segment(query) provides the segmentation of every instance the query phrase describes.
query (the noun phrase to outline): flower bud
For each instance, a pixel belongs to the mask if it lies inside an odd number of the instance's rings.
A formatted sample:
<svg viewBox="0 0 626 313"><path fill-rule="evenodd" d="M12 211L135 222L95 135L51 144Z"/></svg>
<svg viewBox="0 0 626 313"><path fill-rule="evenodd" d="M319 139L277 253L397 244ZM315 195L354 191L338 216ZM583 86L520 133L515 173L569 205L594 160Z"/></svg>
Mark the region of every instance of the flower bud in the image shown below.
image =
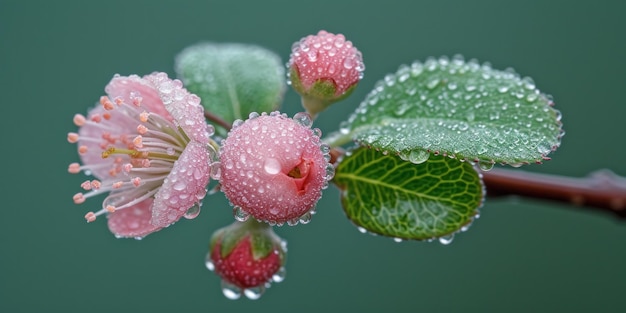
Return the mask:
<svg viewBox="0 0 626 313"><path fill-rule="evenodd" d="M234 206L234 216L242 222L251 216L260 221L281 225L286 222L290 225L308 222L323 189L327 187L329 181L334 175L334 168L330 163L329 147L320 141L321 130L310 128L312 121L307 113L298 113L292 119L277 111L270 114L250 113L250 118L244 122L240 120L236 121L220 149L221 173L220 181L221 189Z"/></svg>
<svg viewBox="0 0 626 313"><path fill-rule="evenodd" d="M289 82L292 86L302 97L302 102L304 107L310 115L315 116L329 105L346 97L352 92L363 75L364 65L361 52L354 47L351 41L346 41L342 34L333 34L322 30L316 35L310 35L293 44L288 67Z"/></svg>
<svg viewBox="0 0 626 313"><path fill-rule="evenodd" d="M286 259L286 242L276 235L269 225L252 220L245 222L236 222L215 232L211 238L210 249L206 259L206 265L208 269L213 271L222 278L222 289L225 296L230 299L238 299L242 292L250 299L258 299L271 282L280 282L284 279L285 271L284 267Z"/></svg>

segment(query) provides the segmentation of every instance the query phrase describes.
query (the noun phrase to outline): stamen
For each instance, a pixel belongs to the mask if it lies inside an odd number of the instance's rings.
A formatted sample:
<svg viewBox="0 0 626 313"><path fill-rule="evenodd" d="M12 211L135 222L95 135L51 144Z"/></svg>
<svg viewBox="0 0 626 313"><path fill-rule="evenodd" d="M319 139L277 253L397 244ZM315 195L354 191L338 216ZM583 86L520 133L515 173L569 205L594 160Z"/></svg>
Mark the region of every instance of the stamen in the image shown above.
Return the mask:
<svg viewBox="0 0 626 313"><path fill-rule="evenodd" d="M123 181L120 181L113 183L112 186L114 189L118 189L122 187L123 185Z"/></svg>
<svg viewBox="0 0 626 313"><path fill-rule="evenodd" d="M111 116L112 115L108 112L104 112L102 115L105 120L110 120Z"/></svg>
<svg viewBox="0 0 626 313"><path fill-rule="evenodd" d="M140 135L139 135L133 139L133 143L135 147L140 148L144 147L143 146L142 140L142 136Z"/></svg>
<svg viewBox="0 0 626 313"><path fill-rule="evenodd" d="M141 113L139 117L141 122L147 122L150 115L151 114L145 111Z"/></svg>
<svg viewBox="0 0 626 313"><path fill-rule="evenodd" d="M76 143L78 141L79 137L78 133L70 132L67 137L68 142L72 143Z"/></svg>
<svg viewBox="0 0 626 313"><path fill-rule="evenodd" d="M112 213L116 211L116 210L115 206L111 205L108 205L106 208L106 210L110 213Z"/></svg>
<svg viewBox="0 0 626 313"><path fill-rule="evenodd" d="M83 115L79 114L76 114L73 119L74 124L79 127L84 125L86 121L86 119Z"/></svg>
<svg viewBox="0 0 626 313"><path fill-rule="evenodd" d="M92 121L98 123L100 123L102 119L100 114L93 114L90 119Z"/></svg>
<svg viewBox="0 0 626 313"><path fill-rule="evenodd" d="M78 163L71 163L68 167L68 172L74 174L76 174L80 172L80 164Z"/></svg>
<svg viewBox="0 0 626 313"><path fill-rule="evenodd" d="M115 103L119 106L123 104L124 102L122 98L120 97L116 97L114 100Z"/></svg>
<svg viewBox="0 0 626 313"><path fill-rule="evenodd" d="M80 146L78 150L79 154L86 154L88 151L88 147L84 145Z"/></svg>
<svg viewBox="0 0 626 313"><path fill-rule="evenodd" d="M85 215L85 219L86 219L88 223L92 222L96 220L96 214L93 212L89 212Z"/></svg>
<svg viewBox="0 0 626 313"><path fill-rule="evenodd" d="M148 128L144 125L141 124L137 126L137 132L142 135L146 134L148 132Z"/></svg>
<svg viewBox="0 0 626 313"><path fill-rule="evenodd" d="M98 180L92 180L91 182L91 186L92 188L97 190L98 189L101 187L101 182Z"/></svg>
<svg viewBox="0 0 626 313"><path fill-rule="evenodd" d="M136 177L131 180L133 184L135 187L139 187L141 184L141 179L140 177Z"/></svg>
<svg viewBox="0 0 626 313"><path fill-rule="evenodd" d="M81 187L85 190L91 190L92 188L92 186L89 180L86 181L81 184Z"/></svg>
<svg viewBox="0 0 626 313"><path fill-rule="evenodd" d="M75 204L80 204L84 202L85 200L85 198L83 194L82 193L78 193L73 196L73 200Z"/></svg>
<svg viewBox="0 0 626 313"><path fill-rule="evenodd" d="M106 96L103 96L100 98L100 102L103 106L105 110L112 110L115 108L113 104L110 99Z"/></svg>

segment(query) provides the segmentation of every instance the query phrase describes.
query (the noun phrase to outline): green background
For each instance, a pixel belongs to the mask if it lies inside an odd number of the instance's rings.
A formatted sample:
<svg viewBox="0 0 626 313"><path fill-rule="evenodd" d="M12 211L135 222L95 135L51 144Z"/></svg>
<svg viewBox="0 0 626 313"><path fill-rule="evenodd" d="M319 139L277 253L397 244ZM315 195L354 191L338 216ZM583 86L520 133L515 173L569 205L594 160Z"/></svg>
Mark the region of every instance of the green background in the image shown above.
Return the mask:
<svg viewBox="0 0 626 313"><path fill-rule="evenodd" d="M231 211L221 194L206 199L202 214L194 221L183 221L142 241L116 240L106 228L104 219L87 225L82 216L100 205L94 199L78 207L70 200L85 177L67 174L67 165L78 160L74 145L67 144L66 133L75 130L71 117L95 104L113 74L144 74L158 70L173 74L173 57L186 46L201 41L255 43L271 49L287 61L292 42L319 29L344 33L363 52L366 65L365 77L352 97L323 113L317 125L327 132L348 116L377 80L403 63L432 56L456 54L491 62L495 68L513 67L523 75L531 75L542 90L553 95L562 113L567 133L553 160L542 166L528 166L525 170L581 176L601 167L626 176L624 84L626 68L626 8L618 1L321 1L97 1L0 1L0 108L2 143L2 204L0 208L0 312L48 312L58 308L65 312L242 312L248 310L275 312L459 312L553 312L622 311L626 280L626 225L607 214L595 214L562 205L520 199L489 201L482 209L482 217L448 247L435 243L408 242L396 243L390 239L361 234L345 217L339 205L337 189L329 188L318 206L318 213L309 225L276 229L290 243L286 281L274 285L259 301L229 301L221 295L218 277L204 268L203 260L212 231L232 221ZM299 110L299 98L289 89L283 109L291 115Z"/></svg>

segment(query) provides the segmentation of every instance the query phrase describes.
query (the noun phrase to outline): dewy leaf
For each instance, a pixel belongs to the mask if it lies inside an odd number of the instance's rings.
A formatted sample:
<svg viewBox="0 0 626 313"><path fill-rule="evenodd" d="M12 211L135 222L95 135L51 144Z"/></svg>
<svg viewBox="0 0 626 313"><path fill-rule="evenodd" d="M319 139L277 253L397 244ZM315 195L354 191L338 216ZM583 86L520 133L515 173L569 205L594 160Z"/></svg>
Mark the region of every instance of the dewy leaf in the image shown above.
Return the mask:
<svg viewBox="0 0 626 313"><path fill-rule="evenodd" d="M338 166L334 180L341 190L342 203L348 218L358 226L377 234L397 238L422 240L448 236L470 225L482 203L484 191L481 179L471 164L442 156L431 156L427 162L416 164L402 160L396 155L386 155L374 150L361 147L344 157Z"/></svg>
<svg viewBox="0 0 626 313"><path fill-rule="evenodd" d="M460 159L492 163L496 162L517 165L533 162L540 162L547 158L547 154L558 147L563 133L561 129L560 112L554 109L550 97L541 93L530 78L522 78L512 70L502 71L494 70L487 64L480 65L474 60L466 62L460 56L450 60L444 57L439 59L430 59L424 63L416 62L409 66L403 66L394 74L387 75L366 98L349 120L341 125L342 143L350 139L356 140L359 144L406 155L414 150L445 154Z"/></svg>
<svg viewBox="0 0 626 313"><path fill-rule="evenodd" d="M269 112L275 110L280 103L286 89L284 67L278 55L264 48L252 45L231 43L227 44L211 43L202 43L186 48L176 57L176 73L189 91L201 97L204 108L230 123L237 119L247 119L249 112Z"/></svg>

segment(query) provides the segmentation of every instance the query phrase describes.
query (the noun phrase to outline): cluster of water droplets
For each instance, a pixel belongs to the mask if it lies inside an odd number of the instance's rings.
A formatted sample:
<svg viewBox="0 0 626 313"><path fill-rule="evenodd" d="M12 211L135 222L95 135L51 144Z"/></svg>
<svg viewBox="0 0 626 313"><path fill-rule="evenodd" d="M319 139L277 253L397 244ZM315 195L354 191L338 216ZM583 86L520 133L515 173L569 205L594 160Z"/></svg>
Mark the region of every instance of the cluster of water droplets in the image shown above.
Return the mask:
<svg viewBox="0 0 626 313"><path fill-rule="evenodd" d="M546 159L546 155L557 148L563 135L560 111L554 109L552 98L540 92L531 78L521 76L511 69L501 71L493 69L489 63L479 63L474 59L467 61L458 54L451 59L443 57L401 66L396 73L387 75L377 83L372 91L348 119L340 124L340 134L353 134L358 143L381 150L398 153L402 159L420 161L427 157L427 152L475 162L483 169L489 169L496 161L518 166L531 161L540 162Z"/></svg>

